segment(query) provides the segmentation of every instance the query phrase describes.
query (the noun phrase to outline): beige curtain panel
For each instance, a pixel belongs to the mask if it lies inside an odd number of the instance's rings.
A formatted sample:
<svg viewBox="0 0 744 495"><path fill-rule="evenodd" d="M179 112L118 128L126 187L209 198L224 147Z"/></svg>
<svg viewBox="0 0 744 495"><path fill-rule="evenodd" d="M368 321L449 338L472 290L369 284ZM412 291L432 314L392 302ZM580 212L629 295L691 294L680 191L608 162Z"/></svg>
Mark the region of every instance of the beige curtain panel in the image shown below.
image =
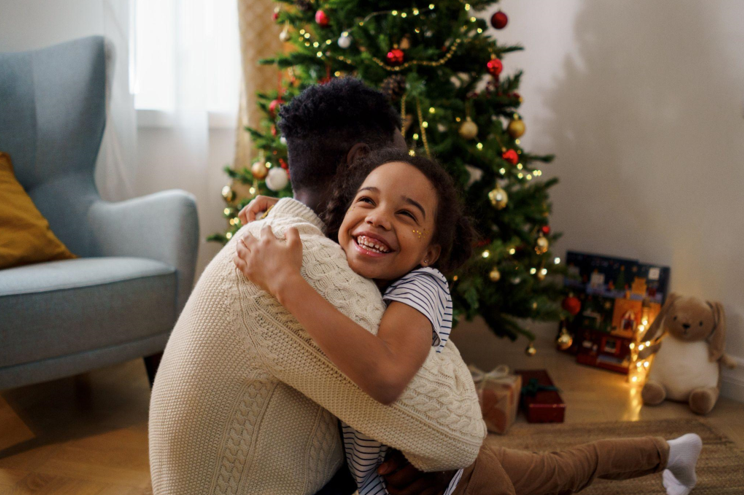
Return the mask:
<svg viewBox="0 0 744 495"><path fill-rule="evenodd" d="M256 103L256 92L276 89L278 81L278 69L274 66L263 66L258 64L259 59L272 56L283 48L279 36L282 28L272 21L272 14L276 5L270 0L238 0L238 9L242 64L242 74L235 154L233 166L236 170L243 167L250 168L250 164L256 153L253 149L249 134L244 130L245 126L255 127L259 124L262 114ZM238 184L235 184L236 193L242 196L243 192Z"/></svg>

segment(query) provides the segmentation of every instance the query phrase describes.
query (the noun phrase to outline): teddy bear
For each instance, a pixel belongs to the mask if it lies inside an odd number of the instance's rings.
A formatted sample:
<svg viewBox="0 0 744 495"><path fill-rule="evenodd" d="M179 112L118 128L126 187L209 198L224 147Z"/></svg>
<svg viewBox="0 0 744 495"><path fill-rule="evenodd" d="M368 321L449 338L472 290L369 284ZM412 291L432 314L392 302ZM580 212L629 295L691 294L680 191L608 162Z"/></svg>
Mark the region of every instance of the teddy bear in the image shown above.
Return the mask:
<svg viewBox="0 0 744 495"><path fill-rule="evenodd" d="M642 398L645 405L657 405L668 399L675 401L687 402L694 413L702 415L709 413L715 405L719 396L722 364L733 369L736 363L724 353L725 339L725 313L721 303L705 301L691 297L684 297L671 293L657 317L641 338L641 344L638 358L643 359L655 355L647 380L642 390Z"/></svg>

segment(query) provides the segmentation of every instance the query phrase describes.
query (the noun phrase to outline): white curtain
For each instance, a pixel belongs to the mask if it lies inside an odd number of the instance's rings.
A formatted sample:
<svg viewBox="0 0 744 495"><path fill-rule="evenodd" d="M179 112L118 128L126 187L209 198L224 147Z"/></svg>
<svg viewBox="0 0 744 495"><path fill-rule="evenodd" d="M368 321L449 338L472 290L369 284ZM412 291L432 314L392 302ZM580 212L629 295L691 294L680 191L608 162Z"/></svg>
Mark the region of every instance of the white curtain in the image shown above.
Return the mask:
<svg viewBox="0 0 744 495"><path fill-rule="evenodd" d="M106 39L107 92L107 113L106 126L96 165L95 180L100 193L103 198L110 201L118 201L130 198L135 196L137 169L136 157L137 143L136 119L130 74L130 46L133 28L131 16L132 12L130 0L103 0L103 34Z"/></svg>

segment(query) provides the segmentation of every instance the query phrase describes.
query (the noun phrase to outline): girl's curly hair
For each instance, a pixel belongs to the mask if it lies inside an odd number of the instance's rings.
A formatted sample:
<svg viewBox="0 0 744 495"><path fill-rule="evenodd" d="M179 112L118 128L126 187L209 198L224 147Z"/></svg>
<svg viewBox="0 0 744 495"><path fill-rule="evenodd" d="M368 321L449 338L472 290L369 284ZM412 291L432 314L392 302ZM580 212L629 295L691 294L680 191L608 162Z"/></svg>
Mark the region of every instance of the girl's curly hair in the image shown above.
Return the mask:
<svg viewBox="0 0 744 495"><path fill-rule="evenodd" d="M339 172L333 183L329 203L321 216L327 226L327 236L338 243L338 233L346 213L359 189L368 175L379 166L393 162L401 162L409 164L423 173L435 189L437 196L437 208L432 243L441 246L441 255L433 266L445 273L450 273L465 263L472 254L476 234L471 222L465 214L452 178L436 161L389 148L373 152L359 161Z"/></svg>

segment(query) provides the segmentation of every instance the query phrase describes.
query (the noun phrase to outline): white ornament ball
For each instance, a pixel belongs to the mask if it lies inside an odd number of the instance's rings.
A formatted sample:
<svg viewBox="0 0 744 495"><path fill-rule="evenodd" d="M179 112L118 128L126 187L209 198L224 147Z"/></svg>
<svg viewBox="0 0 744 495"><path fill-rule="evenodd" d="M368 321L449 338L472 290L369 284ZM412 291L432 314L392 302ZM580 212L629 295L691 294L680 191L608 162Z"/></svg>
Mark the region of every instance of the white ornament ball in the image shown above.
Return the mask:
<svg viewBox="0 0 744 495"><path fill-rule="evenodd" d="M343 49L348 49L350 46L352 42L352 38L348 35L343 35L343 34L339 37L338 41L338 45Z"/></svg>
<svg viewBox="0 0 744 495"><path fill-rule="evenodd" d="M283 136L280 137L280 142L281 144L286 146L287 142L286 138Z"/></svg>
<svg viewBox="0 0 744 495"><path fill-rule="evenodd" d="M290 34L288 29L284 29L279 35L280 41L285 42L289 41L290 37Z"/></svg>
<svg viewBox="0 0 744 495"><path fill-rule="evenodd" d="M289 181L288 174L283 168L279 167L272 167L269 171L265 181L266 185L270 190L275 191L280 191L284 189L287 185Z"/></svg>

